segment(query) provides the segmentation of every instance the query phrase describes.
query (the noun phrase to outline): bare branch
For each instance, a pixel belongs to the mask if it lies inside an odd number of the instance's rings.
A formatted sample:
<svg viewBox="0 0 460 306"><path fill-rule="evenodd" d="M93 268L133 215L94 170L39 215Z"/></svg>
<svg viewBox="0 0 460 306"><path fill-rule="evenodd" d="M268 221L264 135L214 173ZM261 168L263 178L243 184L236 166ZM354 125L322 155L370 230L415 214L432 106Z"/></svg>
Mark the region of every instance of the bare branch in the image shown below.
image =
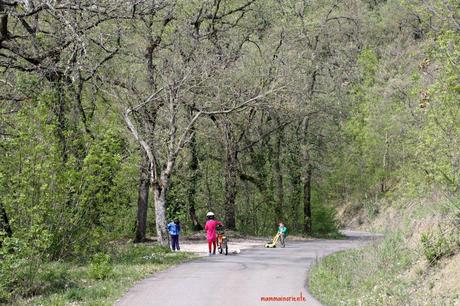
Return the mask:
<svg viewBox="0 0 460 306"><path fill-rule="evenodd" d="M146 153L148 157L149 161L151 165L151 169L152 181L157 181L157 170L158 164L152 149L148 143L144 140L142 138L139 134L136 128L132 122L130 118L130 114L134 111L138 110L156 99L158 95L163 89L162 88L150 96L143 102L135 107L129 108L125 111L124 115L124 119L129 129L133 136L139 143Z"/></svg>
<svg viewBox="0 0 460 306"><path fill-rule="evenodd" d="M217 115L223 115L243 110L250 105L250 103L260 99L276 91L281 89L281 87L277 89L272 89L265 92L247 100L240 104L228 109L223 110L209 111L198 111L190 121L188 125L185 129L180 139L177 147L175 153L177 155L187 142L190 132L197 120L203 115L210 115L208 116Z"/></svg>

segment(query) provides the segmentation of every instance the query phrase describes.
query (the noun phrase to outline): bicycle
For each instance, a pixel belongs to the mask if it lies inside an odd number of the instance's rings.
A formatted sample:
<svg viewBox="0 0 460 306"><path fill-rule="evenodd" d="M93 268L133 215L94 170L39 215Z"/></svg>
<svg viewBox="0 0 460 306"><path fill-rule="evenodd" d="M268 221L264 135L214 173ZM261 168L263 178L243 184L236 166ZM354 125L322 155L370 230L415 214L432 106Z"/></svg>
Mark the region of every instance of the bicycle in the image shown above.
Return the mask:
<svg viewBox="0 0 460 306"><path fill-rule="evenodd" d="M216 228L217 232L217 244L218 252L221 254L228 255L228 239L225 235L224 226L220 225L219 224Z"/></svg>

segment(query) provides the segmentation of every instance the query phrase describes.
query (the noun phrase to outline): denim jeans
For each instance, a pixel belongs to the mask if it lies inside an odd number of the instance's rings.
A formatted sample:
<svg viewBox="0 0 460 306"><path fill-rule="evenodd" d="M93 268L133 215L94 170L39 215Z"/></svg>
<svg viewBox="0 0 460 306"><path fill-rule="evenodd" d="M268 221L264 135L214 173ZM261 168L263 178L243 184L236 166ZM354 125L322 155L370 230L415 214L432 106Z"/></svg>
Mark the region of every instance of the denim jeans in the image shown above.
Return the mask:
<svg viewBox="0 0 460 306"><path fill-rule="evenodd" d="M171 247L173 251L178 250L180 250L179 241L179 235L171 235Z"/></svg>

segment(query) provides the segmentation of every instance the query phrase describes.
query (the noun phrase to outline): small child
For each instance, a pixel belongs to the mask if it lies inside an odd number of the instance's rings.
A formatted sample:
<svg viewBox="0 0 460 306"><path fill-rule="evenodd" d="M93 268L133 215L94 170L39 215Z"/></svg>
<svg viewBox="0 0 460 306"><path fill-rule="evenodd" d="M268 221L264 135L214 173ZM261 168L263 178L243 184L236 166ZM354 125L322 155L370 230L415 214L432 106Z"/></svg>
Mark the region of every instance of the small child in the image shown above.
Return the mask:
<svg viewBox="0 0 460 306"><path fill-rule="evenodd" d="M177 250L179 251L180 250L179 241L179 235L181 230L180 226L180 222L178 219L174 219L176 220L172 221L167 225L169 233L170 233L171 237L171 247L173 251Z"/></svg>
<svg viewBox="0 0 460 306"><path fill-rule="evenodd" d="M287 227L285 227L283 223L279 223L278 232L279 234L280 232L280 239L281 247L284 248L285 246L285 239L287 235Z"/></svg>
<svg viewBox="0 0 460 306"><path fill-rule="evenodd" d="M214 220L214 213L212 212L208 212L207 215L207 221L205 227L207 240L208 242L208 249L209 251L208 256L215 255L216 253L216 247L217 241L216 226L219 225L224 225L219 221ZM213 250L211 254L211 245L213 246Z"/></svg>

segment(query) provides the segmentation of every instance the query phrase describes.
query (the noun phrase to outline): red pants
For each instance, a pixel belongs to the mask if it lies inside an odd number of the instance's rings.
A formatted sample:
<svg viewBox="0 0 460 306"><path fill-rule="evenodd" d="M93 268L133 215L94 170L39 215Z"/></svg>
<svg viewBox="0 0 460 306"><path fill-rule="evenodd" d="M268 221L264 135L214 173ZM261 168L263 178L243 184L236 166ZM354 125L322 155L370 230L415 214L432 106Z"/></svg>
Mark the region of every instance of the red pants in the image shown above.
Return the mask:
<svg viewBox="0 0 460 306"><path fill-rule="evenodd" d="M215 255L216 251L216 239L212 239L214 240L208 240L208 243L209 253L211 253L211 244L213 247L213 252Z"/></svg>

